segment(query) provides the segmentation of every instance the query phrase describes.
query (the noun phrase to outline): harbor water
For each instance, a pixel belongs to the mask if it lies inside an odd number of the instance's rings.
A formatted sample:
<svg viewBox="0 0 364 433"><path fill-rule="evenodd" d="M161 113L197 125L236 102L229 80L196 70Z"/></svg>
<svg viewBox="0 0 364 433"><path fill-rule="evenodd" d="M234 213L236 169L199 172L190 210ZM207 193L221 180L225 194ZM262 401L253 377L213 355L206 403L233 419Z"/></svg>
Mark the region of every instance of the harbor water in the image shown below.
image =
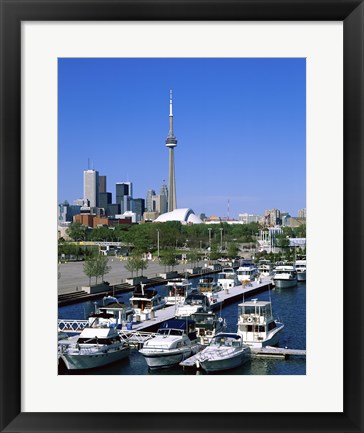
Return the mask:
<svg viewBox="0 0 364 433"><path fill-rule="evenodd" d="M296 287L281 289L277 288L245 298L245 301L252 299L272 301L273 317L284 323L285 327L280 336L279 347L285 347L293 349L306 349L306 282L299 282ZM69 372L61 362L59 369L59 374L114 375L186 375L207 374L202 371L188 368L184 369L179 366L167 369L149 370L143 356L133 349L128 358L120 362L92 370ZM291 357L287 359L255 358L238 368L218 373L228 375L306 375L306 358L300 357ZM59 319L85 319L96 309L93 301L59 307ZM237 332L238 304L244 301L239 300L217 311L226 320L228 332ZM167 291L166 286L159 286L155 288L161 295L165 295ZM128 293L117 297L122 302L126 302L132 294ZM190 280L194 288L197 284L198 278ZM102 300L98 300L97 304L102 306Z"/></svg>

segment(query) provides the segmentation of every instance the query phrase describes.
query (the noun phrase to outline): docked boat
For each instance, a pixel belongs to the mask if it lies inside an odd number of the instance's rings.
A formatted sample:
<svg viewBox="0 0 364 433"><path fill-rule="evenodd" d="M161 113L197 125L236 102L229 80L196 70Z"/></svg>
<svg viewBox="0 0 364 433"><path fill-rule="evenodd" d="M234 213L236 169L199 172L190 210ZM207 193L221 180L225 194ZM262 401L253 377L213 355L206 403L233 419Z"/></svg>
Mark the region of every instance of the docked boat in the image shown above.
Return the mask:
<svg viewBox="0 0 364 433"><path fill-rule="evenodd" d="M243 284L247 282L251 282L255 280L258 275L258 268L252 263L246 263L239 267L237 271L237 277L239 281Z"/></svg>
<svg viewBox="0 0 364 433"><path fill-rule="evenodd" d="M222 272L218 273L217 279L217 283L222 289L226 290L236 286L240 284L236 273L233 268L224 268Z"/></svg>
<svg viewBox="0 0 364 433"><path fill-rule="evenodd" d="M199 281L197 285L197 291L206 296L209 300L211 305L216 305L222 302L222 299L219 298L219 293L217 293L221 291L221 285L220 287L216 281L215 281L213 277L204 277L199 280Z"/></svg>
<svg viewBox="0 0 364 433"><path fill-rule="evenodd" d="M160 295L157 291L149 289L143 290L142 288L141 291L136 291L130 299L130 304L134 311L133 321L138 322L148 320L153 316L156 310L163 308L166 306L165 298Z"/></svg>
<svg viewBox="0 0 364 433"><path fill-rule="evenodd" d="M119 302L116 298L108 297L107 302L104 302L104 306L100 306L94 313L89 316L88 320L90 326L116 326L118 330L122 328L122 323L132 321L132 319L134 312L133 308L129 305L124 303Z"/></svg>
<svg viewBox="0 0 364 433"><path fill-rule="evenodd" d="M306 281L306 259L298 259L297 261L296 259L295 265L297 274L297 278L298 282L302 281Z"/></svg>
<svg viewBox="0 0 364 433"><path fill-rule="evenodd" d="M244 343L252 347L260 348L266 346L272 346L278 343L280 334L284 327L283 323L273 319L271 301L258 301L257 299L253 299L242 303L238 307L238 326L237 333L241 335Z"/></svg>
<svg viewBox="0 0 364 433"><path fill-rule="evenodd" d="M195 322L195 328L197 336L201 344L206 345L210 343L212 338L217 334L225 331L226 325L226 321L221 317L211 311L207 312L201 312L195 313L191 315L191 319Z"/></svg>
<svg viewBox="0 0 364 433"><path fill-rule="evenodd" d="M187 296L183 304L179 304L176 309L175 316L177 318L189 317L193 314L201 312L206 312L210 311L211 307L209 300L205 295L201 294L196 294L194 293Z"/></svg>
<svg viewBox="0 0 364 433"><path fill-rule="evenodd" d="M143 348L139 351L143 356L149 368L164 368L173 366L178 364L187 358L195 354L201 349L196 334L193 321L186 319L174 319L166 322L159 328L157 335L144 343Z"/></svg>
<svg viewBox="0 0 364 433"><path fill-rule="evenodd" d="M128 356L130 351L129 347L124 345L115 327L103 327L89 326L84 328L79 336L71 341L63 340L59 340L59 357L63 360L68 370L81 370L90 369L107 365L123 359Z"/></svg>
<svg viewBox="0 0 364 433"><path fill-rule="evenodd" d="M192 284L188 279L180 278L169 280L166 286L169 294L165 297L166 305L170 305L179 304L183 303L188 295L192 293L193 289Z"/></svg>
<svg viewBox="0 0 364 433"><path fill-rule="evenodd" d="M196 363L197 367L200 367L207 372L213 372L231 369L240 366L251 359L251 350L249 346L243 343L242 337L238 334L234 333L220 333L213 337L209 346L196 355Z"/></svg>
<svg viewBox="0 0 364 433"><path fill-rule="evenodd" d="M258 264L258 272L261 277L265 277L270 276L273 274L273 267L272 263L268 260L260 260Z"/></svg>
<svg viewBox="0 0 364 433"><path fill-rule="evenodd" d="M296 266L288 265L280 265L275 268L273 277L272 282L277 288L286 288L293 287L297 285L297 273L295 267Z"/></svg>

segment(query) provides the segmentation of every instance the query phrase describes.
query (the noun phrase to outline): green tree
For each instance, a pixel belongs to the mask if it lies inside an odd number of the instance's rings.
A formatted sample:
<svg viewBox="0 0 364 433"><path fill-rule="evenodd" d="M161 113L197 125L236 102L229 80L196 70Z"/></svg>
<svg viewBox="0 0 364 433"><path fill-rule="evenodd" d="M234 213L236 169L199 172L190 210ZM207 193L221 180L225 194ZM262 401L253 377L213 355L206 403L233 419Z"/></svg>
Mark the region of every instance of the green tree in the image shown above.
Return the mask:
<svg viewBox="0 0 364 433"><path fill-rule="evenodd" d="M102 278L102 282L104 280L104 276L111 271L111 266L108 265L108 259L107 257L102 255L98 255L95 259L95 270L96 282L97 284L97 278L100 276Z"/></svg>
<svg viewBox="0 0 364 433"><path fill-rule="evenodd" d="M86 276L89 277L89 286L91 286L91 278L95 276L96 268L95 257L87 257L83 265L83 270Z"/></svg>
<svg viewBox="0 0 364 433"><path fill-rule="evenodd" d="M228 246L228 255L230 258L234 257L238 255L239 249L236 243L234 242L230 242Z"/></svg>
<svg viewBox="0 0 364 433"><path fill-rule="evenodd" d="M218 250L218 243L215 241L211 243L210 258L210 260L215 261L220 257L220 254Z"/></svg>
<svg viewBox="0 0 364 433"><path fill-rule="evenodd" d="M170 249L168 250L164 250L161 255L160 262L166 267L170 267L173 271L174 266L177 264L176 253L175 249Z"/></svg>
<svg viewBox="0 0 364 433"><path fill-rule="evenodd" d="M78 222L74 223L71 223L67 229L66 232L70 238L74 240L75 241L81 240L85 240L87 235L87 227Z"/></svg>
<svg viewBox="0 0 364 433"><path fill-rule="evenodd" d="M199 261L199 257L200 257L197 249L193 249L187 254L188 261L192 263L195 268L198 261Z"/></svg>

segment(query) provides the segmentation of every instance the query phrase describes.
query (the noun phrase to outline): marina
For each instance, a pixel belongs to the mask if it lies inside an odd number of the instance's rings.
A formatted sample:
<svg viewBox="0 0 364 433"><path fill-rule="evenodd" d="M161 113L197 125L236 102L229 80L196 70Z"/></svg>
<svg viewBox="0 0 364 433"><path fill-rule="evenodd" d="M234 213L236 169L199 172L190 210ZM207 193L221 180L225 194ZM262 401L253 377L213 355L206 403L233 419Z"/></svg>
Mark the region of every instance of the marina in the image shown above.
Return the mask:
<svg viewBox="0 0 364 433"><path fill-rule="evenodd" d="M268 346L259 348L251 347L251 361L243 363L235 368L225 370L220 374L305 374L306 365L305 360L306 355L305 328L305 282L300 282L296 287L288 289L272 288L271 277L264 277L259 280L237 286L218 292L223 299L223 304L215 308L214 312L217 317L221 317L225 324L224 332L237 332L238 318L238 306L243 302L252 301L257 298L261 302L272 301L274 314L284 323L285 327L279 342L279 347ZM143 321L130 323L125 322L118 332L121 339L131 350L128 358L119 362L95 369L87 370L87 374L160 374L164 375L175 374L219 374L219 372L207 372L200 368L193 367L193 357L183 360L181 365L177 364L169 368L155 369L150 369L142 355L138 352L146 342L156 337L156 333L163 323L174 318L177 306L173 305L156 310L154 316ZM72 318L66 313L75 308L79 311L85 310L85 305L77 304L72 306L60 307L59 330L71 333L79 333L87 324L89 320ZM158 292L167 296L169 292L165 284L155 288ZM58 374L75 374L60 365ZM197 286L200 277L190 279L194 288ZM122 294L119 302L125 302L129 294ZM89 309L94 308L93 303L88 301ZM205 340L204 348L210 340ZM262 373L261 368L267 372Z"/></svg>

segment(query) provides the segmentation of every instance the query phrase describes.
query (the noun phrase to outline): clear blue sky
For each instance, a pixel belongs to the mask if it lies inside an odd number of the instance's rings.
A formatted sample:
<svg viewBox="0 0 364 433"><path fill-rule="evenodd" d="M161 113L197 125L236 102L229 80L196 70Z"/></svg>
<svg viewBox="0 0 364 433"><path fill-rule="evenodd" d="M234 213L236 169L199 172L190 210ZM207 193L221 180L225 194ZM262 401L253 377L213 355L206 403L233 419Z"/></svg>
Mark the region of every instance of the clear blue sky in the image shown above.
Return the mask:
<svg viewBox="0 0 364 433"><path fill-rule="evenodd" d="M277 208L296 216L299 209L306 207L306 59L59 59L58 66L59 91L58 158L58 201L72 201L83 196L83 170L87 169L89 158L94 169L107 176L107 190L111 193L115 202L115 182L133 181L134 198L145 198L148 189L154 189L158 195L163 180L168 181L168 151L165 141L169 128L169 88L173 90L174 131L178 141L175 151L175 163L178 207L190 207L198 214L227 216L228 200L230 200L230 218L245 212L261 215L265 209Z"/></svg>

